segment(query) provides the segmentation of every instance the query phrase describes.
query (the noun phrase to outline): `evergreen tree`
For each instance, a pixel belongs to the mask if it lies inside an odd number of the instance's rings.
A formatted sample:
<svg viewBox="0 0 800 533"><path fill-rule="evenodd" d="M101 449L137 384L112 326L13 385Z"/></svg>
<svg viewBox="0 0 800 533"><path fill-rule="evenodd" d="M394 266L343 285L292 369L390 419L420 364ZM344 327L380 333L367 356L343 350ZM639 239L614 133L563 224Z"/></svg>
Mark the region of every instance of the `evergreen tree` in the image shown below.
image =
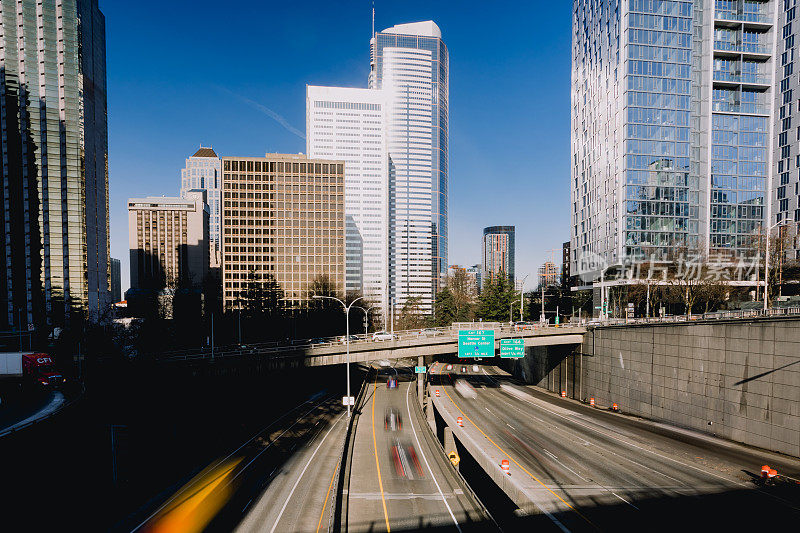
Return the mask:
<svg viewBox="0 0 800 533"><path fill-rule="evenodd" d="M435 305L434 303L435 313L435 327L442 327L451 325L455 321L457 321L457 311L453 294L448 287L444 287L437 295Z"/></svg>
<svg viewBox="0 0 800 533"><path fill-rule="evenodd" d="M487 281L482 290L480 295L476 313L477 317L487 321L501 322L509 320L512 316L511 312L512 306L516 301L518 306L519 293L515 290L513 282L501 273Z"/></svg>

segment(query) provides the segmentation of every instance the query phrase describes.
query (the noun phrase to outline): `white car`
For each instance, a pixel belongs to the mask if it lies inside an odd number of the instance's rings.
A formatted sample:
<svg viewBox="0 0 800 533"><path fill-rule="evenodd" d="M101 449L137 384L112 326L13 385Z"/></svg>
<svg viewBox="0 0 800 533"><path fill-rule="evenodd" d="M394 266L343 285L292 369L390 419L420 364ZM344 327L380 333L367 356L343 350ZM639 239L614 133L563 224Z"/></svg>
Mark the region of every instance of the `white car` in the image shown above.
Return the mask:
<svg viewBox="0 0 800 533"><path fill-rule="evenodd" d="M479 366L477 365L473 365L472 370L474 373L478 373L479 371Z"/></svg>
<svg viewBox="0 0 800 533"><path fill-rule="evenodd" d="M380 341L395 340L396 336L391 333L383 331L375 332L372 337L372 341Z"/></svg>

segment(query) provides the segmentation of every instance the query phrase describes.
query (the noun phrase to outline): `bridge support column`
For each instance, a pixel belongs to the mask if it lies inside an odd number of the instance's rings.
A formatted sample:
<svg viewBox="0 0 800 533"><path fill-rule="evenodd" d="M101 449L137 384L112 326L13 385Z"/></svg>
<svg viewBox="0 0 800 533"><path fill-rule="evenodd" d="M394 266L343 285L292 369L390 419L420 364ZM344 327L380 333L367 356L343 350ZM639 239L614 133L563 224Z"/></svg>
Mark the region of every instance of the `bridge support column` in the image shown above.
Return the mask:
<svg viewBox="0 0 800 533"><path fill-rule="evenodd" d="M418 399L420 407L424 409L424 380L425 374L417 374L417 379ZM425 366L424 356L418 356L417 365L420 366Z"/></svg>

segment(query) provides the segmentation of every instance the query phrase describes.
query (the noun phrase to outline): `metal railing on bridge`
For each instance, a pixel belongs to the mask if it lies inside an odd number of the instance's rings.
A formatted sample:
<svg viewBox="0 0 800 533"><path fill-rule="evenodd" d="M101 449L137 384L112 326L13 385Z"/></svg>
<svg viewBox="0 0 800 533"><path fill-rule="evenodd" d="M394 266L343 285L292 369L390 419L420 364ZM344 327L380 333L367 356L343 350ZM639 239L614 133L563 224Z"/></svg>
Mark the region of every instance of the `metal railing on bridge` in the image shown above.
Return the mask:
<svg viewBox="0 0 800 533"><path fill-rule="evenodd" d="M625 325L671 323L680 323L701 321L747 319L767 317L795 316L800 315L800 307L786 307L782 308L740 310L720 311L708 313L684 315L671 315L662 317L618 318L612 318L603 320L597 319L587 319L569 322L574 325L602 326L609 325Z"/></svg>

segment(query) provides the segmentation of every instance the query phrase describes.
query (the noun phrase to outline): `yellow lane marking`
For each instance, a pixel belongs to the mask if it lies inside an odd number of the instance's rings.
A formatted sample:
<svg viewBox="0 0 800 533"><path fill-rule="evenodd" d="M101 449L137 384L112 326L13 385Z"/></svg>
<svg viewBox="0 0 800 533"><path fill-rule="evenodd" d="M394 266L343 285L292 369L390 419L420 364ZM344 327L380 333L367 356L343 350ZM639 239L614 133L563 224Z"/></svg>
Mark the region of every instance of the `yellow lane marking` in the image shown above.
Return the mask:
<svg viewBox="0 0 800 533"><path fill-rule="evenodd" d="M337 462L334 472L331 478L330 482L322 508L322 512L321 512L316 531L318 533L320 529L322 520L326 510L327 504L331 490L334 479L339 467L339 463Z"/></svg>
<svg viewBox="0 0 800 533"><path fill-rule="evenodd" d="M376 372L372 402L371 414L372 422L372 430L374 453L377 473L385 520L387 533L391 531L389 523L388 515L382 482L378 458L376 439L375 432L374 410L377 391L377 382L378 376Z"/></svg>
<svg viewBox="0 0 800 533"><path fill-rule="evenodd" d="M497 444L472 420L464 412L456 403L447 391L446 387L443 384L441 387L456 408L463 416L467 420L502 453L506 456L523 471L572 510L588 523L596 528L598 527L589 520L589 519L562 498L535 476L519 463L509 454Z"/></svg>

